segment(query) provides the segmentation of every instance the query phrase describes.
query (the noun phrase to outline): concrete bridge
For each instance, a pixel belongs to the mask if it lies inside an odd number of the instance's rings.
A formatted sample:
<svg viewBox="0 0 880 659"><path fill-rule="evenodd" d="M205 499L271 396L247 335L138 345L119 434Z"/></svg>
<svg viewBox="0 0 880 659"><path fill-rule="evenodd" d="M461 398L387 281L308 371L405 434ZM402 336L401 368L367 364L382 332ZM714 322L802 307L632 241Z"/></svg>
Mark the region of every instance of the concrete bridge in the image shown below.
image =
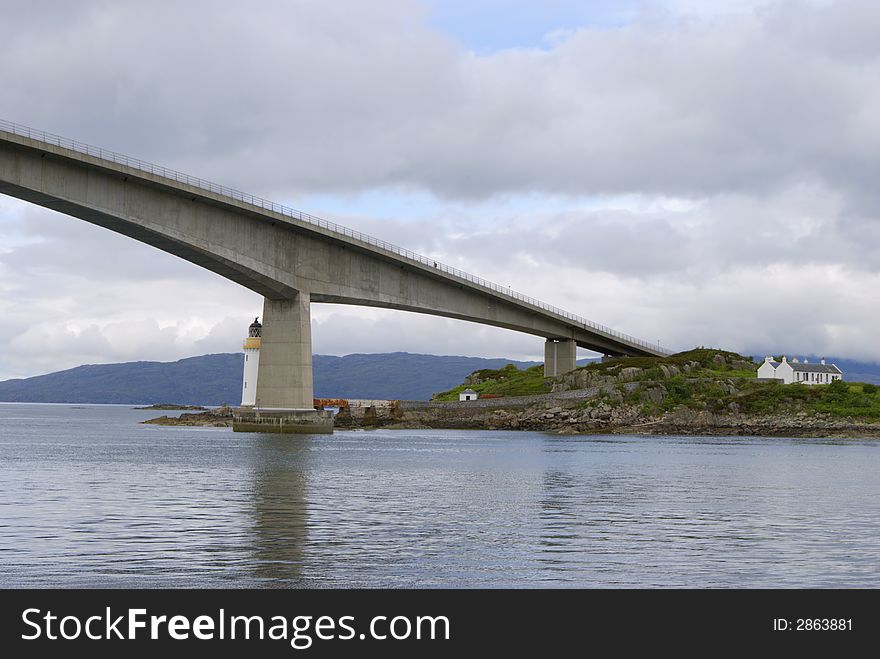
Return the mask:
<svg viewBox="0 0 880 659"><path fill-rule="evenodd" d="M375 306L461 319L528 333L545 339L545 373L550 377L574 369L576 345L613 356L669 354L664 348L601 325L386 242L290 208L149 163L13 123L0 121L0 192L105 227L195 263L263 295L263 332L255 407L264 410L312 409L312 358L310 324L310 302Z"/></svg>

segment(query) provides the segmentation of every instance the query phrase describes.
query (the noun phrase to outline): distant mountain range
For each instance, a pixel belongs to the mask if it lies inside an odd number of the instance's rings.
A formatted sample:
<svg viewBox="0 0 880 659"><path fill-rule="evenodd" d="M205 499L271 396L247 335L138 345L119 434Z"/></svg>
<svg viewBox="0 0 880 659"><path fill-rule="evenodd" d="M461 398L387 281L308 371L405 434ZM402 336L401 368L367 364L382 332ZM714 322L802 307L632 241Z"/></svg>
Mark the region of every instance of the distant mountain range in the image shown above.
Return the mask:
<svg viewBox="0 0 880 659"><path fill-rule="evenodd" d="M105 403L140 404L172 403L198 405L239 404L241 397L243 353L231 354L214 354L184 359L174 362L138 362L85 366L34 377L0 382L0 401L15 402ZM315 397L429 400L432 393L447 390L461 383L466 376L476 370L501 368L510 362L522 368L536 364L500 358L492 359L457 356L437 356L399 352L382 354L355 354L342 357L319 355L312 357Z"/></svg>
<svg viewBox="0 0 880 659"><path fill-rule="evenodd" d="M239 404L241 393L243 354L207 354L172 362L139 362L99 365L86 365L41 376L0 382L0 401L13 402L103 403L142 404L172 403L198 405ZM523 369L539 362L523 362L501 358L493 359L457 356L439 356L398 352L381 354L355 354L342 357L315 355L313 361L315 397L428 400L432 393L447 390L460 384L466 376L476 370L501 368L510 362ZM827 359L842 368L845 380L880 383L880 365L839 359Z"/></svg>

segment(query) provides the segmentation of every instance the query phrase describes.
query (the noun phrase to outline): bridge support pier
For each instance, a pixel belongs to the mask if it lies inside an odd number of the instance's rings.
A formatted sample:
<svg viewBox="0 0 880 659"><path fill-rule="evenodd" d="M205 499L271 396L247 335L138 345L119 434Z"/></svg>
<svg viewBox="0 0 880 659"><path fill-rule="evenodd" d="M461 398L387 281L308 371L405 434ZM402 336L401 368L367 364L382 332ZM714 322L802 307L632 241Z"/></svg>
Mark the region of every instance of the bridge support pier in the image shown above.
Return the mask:
<svg viewBox="0 0 880 659"><path fill-rule="evenodd" d="M273 300L266 298L264 302L262 335L255 407L268 410L313 409L313 390L310 309L310 295L306 292L300 292L295 299Z"/></svg>
<svg viewBox="0 0 880 659"><path fill-rule="evenodd" d="M571 371L576 368L576 353L577 345L574 340L547 339L545 344L544 377L554 377Z"/></svg>
<svg viewBox="0 0 880 659"><path fill-rule="evenodd" d="M333 425L332 413L315 410L313 396L311 331L310 320L310 297L308 292L300 291L294 299L275 300L266 298L264 302L259 368L256 387L255 406L252 410L240 409L234 417L233 430L259 432L312 433L331 433Z"/></svg>

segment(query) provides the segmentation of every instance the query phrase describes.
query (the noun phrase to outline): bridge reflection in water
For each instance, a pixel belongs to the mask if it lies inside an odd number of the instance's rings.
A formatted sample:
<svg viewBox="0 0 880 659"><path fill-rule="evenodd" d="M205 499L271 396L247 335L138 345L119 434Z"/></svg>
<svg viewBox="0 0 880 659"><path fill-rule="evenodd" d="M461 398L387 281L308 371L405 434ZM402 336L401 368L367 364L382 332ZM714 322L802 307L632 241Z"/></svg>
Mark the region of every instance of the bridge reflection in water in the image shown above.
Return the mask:
<svg viewBox="0 0 880 659"><path fill-rule="evenodd" d="M281 435L261 434L255 436L253 475L253 535L251 539L252 569L255 578L269 585L290 587L300 585L303 580L306 547L308 542L308 522L307 493L310 446L314 440L308 436L301 436L294 440Z"/></svg>

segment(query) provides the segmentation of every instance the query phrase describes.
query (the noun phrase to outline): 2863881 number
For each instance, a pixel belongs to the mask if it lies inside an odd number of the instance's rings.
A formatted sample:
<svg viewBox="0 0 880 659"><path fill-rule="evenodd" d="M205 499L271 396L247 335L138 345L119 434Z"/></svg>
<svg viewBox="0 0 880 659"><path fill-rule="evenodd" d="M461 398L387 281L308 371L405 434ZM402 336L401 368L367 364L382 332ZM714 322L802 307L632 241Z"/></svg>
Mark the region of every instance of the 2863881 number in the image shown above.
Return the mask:
<svg viewBox="0 0 880 659"><path fill-rule="evenodd" d="M798 631L852 631L852 619L797 619L795 629Z"/></svg>

